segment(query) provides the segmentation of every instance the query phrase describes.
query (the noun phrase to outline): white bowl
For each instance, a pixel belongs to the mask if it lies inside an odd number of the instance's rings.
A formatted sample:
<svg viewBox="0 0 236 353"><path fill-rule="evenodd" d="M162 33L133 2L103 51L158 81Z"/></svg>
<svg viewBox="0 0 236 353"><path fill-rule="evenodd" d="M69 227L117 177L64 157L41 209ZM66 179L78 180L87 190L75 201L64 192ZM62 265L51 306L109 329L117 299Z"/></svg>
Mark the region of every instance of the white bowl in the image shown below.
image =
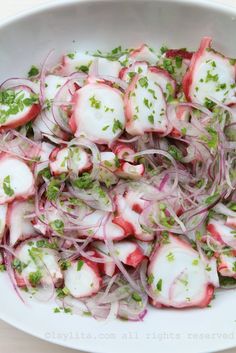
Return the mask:
<svg viewBox="0 0 236 353"><path fill-rule="evenodd" d="M181 47L196 48L202 36L209 35L213 37L215 47L232 56L236 56L235 34L236 30L236 9L203 1L155 1L94 1L77 1L65 0L44 6L6 21L0 25L0 79L24 75L31 64L39 64L51 49L55 48L57 55L74 48L89 49L110 49L120 44L126 47L133 47L145 41L156 48L166 43L171 47ZM33 302L30 306L26 306L17 298L7 277L4 273L0 278L0 318L22 330L46 340L66 346L87 351L109 353L131 353L182 352L211 352L236 346L236 317L235 313L236 299L236 292L232 290L217 293L211 308L187 310L161 310L150 308L143 322L138 323L119 321L114 321L107 323L98 322L90 318L84 318L74 315L53 314L52 310L53 304L42 304Z"/></svg>

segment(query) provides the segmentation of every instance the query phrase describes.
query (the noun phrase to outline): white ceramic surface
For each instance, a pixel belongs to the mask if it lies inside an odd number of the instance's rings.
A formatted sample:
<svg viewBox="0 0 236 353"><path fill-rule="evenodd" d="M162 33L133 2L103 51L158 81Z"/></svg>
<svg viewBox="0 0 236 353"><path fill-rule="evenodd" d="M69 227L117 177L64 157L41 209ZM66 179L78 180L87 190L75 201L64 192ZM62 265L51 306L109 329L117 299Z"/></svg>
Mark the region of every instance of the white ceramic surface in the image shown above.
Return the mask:
<svg viewBox="0 0 236 353"><path fill-rule="evenodd" d="M39 64L51 49L56 48L55 59L63 52L78 47L82 49L109 49L118 45L134 46L146 41L156 47L166 43L171 47L188 47L194 49L203 35L210 35L214 37L216 48L236 57L235 35L236 25L236 9L204 1L156 1L77 1L66 0L44 6L25 15L20 15L0 25L0 79L23 75L32 63ZM143 323L115 321L107 323L96 322L90 318L81 318L74 315L53 314L54 303L42 304L33 302L26 306L18 300L5 274L0 276L0 318L25 331L41 338L70 347L92 352L113 353L142 353L146 351L150 353L181 352L210 352L236 346L236 317L235 313L236 293L232 290L217 294L211 308L200 310L158 310L150 309Z"/></svg>

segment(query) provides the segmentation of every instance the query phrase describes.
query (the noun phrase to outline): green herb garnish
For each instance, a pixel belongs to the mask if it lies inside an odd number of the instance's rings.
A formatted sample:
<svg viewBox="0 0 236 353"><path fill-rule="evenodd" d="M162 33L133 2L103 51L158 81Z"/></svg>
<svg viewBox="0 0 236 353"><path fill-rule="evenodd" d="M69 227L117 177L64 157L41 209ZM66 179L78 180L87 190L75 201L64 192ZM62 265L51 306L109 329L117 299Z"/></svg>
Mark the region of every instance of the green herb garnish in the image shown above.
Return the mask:
<svg viewBox="0 0 236 353"><path fill-rule="evenodd" d="M119 120L115 119L114 120L112 130L113 133L115 134L117 130L121 130L123 129L123 125L122 124Z"/></svg>
<svg viewBox="0 0 236 353"><path fill-rule="evenodd" d="M97 100L94 95L93 96L89 98L90 103L91 107L95 108L96 109L100 109L101 107L101 101Z"/></svg>
<svg viewBox="0 0 236 353"><path fill-rule="evenodd" d="M18 259L15 258L12 262L11 264L12 268L18 272L20 274L22 273L23 269L27 267L27 264L24 263Z"/></svg>
<svg viewBox="0 0 236 353"><path fill-rule="evenodd" d="M50 223L51 228L56 232L57 232L57 233L62 235L64 232L64 224L62 220L58 219L55 220L51 222Z"/></svg>
<svg viewBox="0 0 236 353"><path fill-rule="evenodd" d="M182 153L178 148L173 145L172 145L170 146L169 147L168 152L175 160L180 161L183 157Z"/></svg>
<svg viewBox="0 0 236 353"><path fill-rule="evenodd" d="M148 277L147 282L150 286L153 282L154 280L154 275L152 274L151 273Z"/></svg>
<svg viewBox="0 0 236 353"><path fill-rule="evenodd" d="M84 261L83 260L79 260L77 263L77 271L80 271L82 268L84 264Z"/></svg>
<svg viewBox="0 0 236 353"><path fill-rule="evenodd" d="M141 87L143 88L147 88L148 86L148 82L147 77L141 77L138 81Z"/></svg>
<svg viewBox="0 0 236 353"><path fill-rule="evenodd" d="M133 292L132 295L132 299L136 301L137 302L142 302L142 298L137 292Z"/></svg>
<svg viewBox="0 0 236 353"><path fill-rule="evenodd" d="M14 195L14 191L11 187L10 181L10 177L9 175L5 177L3 181L3 189L5 194L10 197Z"/></svg>
<svg viewBox="0 0 236 353"><path fill-rule="evenodd" d="M55 201L58 197L60 190L60 185L61 185L60 181L56 179L52 179L49 184L47 188L46 195L47 199L50 201Z"/></svg>
<svg viewBox="0 0 236 353"><path fill-rule="evenodd" d="M30 282L32 286L37 286L40 282L42 278L42 274L40 270L38 270L34 272L30 272L29 275L29 282Z"/></svg>
<svg viewBox="0 0 236 353"><path fill-rule="evenodd" d="M90 174L88 173L83 173L80 177L73 181L73 185L76 187L80 189L88 189L92 187L93 183L93 179L92 179Z"/></svg>
<svg viewBox="0 0 236 353"><path fill-rule="evenodd" d="M37 76L39 74L39 70L36 66L32 65L28 73L28 77L31 78Z"/></svg>
<svg viewBox="0 0 236 353"><path fill-rule="evenodd" d="M158 279L160 280L157 282L156 288L160 293L162 290L162 283L163 283L162 279Z"/></svg>

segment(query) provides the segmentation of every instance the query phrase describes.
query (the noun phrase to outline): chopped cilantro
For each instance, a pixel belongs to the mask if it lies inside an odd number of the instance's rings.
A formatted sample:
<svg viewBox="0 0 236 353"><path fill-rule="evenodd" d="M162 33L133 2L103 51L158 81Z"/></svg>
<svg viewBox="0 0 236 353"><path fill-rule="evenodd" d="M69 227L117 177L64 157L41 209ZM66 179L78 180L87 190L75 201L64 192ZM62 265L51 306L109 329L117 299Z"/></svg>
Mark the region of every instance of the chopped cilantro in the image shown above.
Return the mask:
<svg viewBox="0 0 236 353"><path fill-rule="evenodd" d="M27 136L33 136L34 132L33 131L32 125L32 121L30 121L26 123L25 126Z"/></svg>
<svg viewBox="0 0 236 353"><path fill-rule="evenodd" d="M146 98L144 98L143 101L144 105L149 109L151 108L151 102L148 102L150 101Z"/></svg>
<svg viewBox="0 0 236 353"><path fill-rule="evenodd" d="M29 78L37 76L39 74L39 70L36 66L32 65L28 73L28 76Z"/></svg>
<svg viewBox="0 0 236 353"><path fill-rule="evenodd" d="M121 130L123 129L123 125L122 124L119 120L115 119L114 120L112 130L113 133L115 134L117 130Z"/></svg>
<svg viewBox="0 0 236 353"><path fill-rule="evenodd" d="M229 286L236 285L236 279L232 277L227 277L221 276L219 273L219 278L220 286L224 286L225 287Z"/></svg>
<svg viewBox="0 0 236 353"><path fill-rule="evenodd" d="M51 222L50 223L51 228L59 234L63 234L64 232L64 222L62 220L58 219L55 220Z"/></svg>
<svg viewBox="0 0 236 353"><path fill-rule="evenodd" d="M68 307L64 307L64 313L67 313L72 314L72 309Z"/></svg>
<svg viewBox="0 0 236 353"><path fill-rule="evenodd" d="M163 65L164 69L170 73L170 74L174 74L175 72L175 68L174 68L172 60L170 59L165 58L163 61Z"/></svg>
<svg viewBox="0 0 236 353"><path fill-rule="evenodd" d="M229 207L232 211L236 211L236 202L231 202L229 206Z"/></svg>
<svg viewBox="0 0 236 353"><path fill-rule="evenodd" d="M143 88L147 88L148 86L148 82L147 77L141 77L138 81L141 87Z"/></svg>
<svg viewBox="0 0 236 353"><path fill-rule="evenodd" d="M0 264L0 272L2 272L6 271L6 266L4 264Z"/></svg>
<svg viewBox="0 0 236 353"><path fill-rule="evenodd" d="M95 194L97 194L95 195L94 195L96 199L96 196L97 195L97 196L99 199L103 199L104 204L109 204L110 200L107 194L101 186L96 183L97 184L94 184L92 189Z"/></svg>
<svg viewBox="0 0 236 353"><path fill-rule="evenodd" d="M173 96L174 92L174 89L172 85L170 84L172 83L167 83L166 85L166 89L169 93L169 95Z"/></svg>
<svg viewBox="0 0 236 353"><path fill-rule="evenodd" d="M51 173L49 168L44 168L44 169L40 171L38 175L40 175L45 178L48 179L52 178L51 177Z"/></svg>
<svg viewBox="0 0 236 353"><path fill-rule="evenodd" d="M131 49L124 49L120 46L117 47L113 49L109 52L105 53L103 53L99 50L93 54L93 56L98 57L106 58L106 59L111 61L115 61L119 60L122 56L129 54L129 51L130 53ZM124 62L120 64L123 64L125 67L126 65L126 60L124 60Z"/></svg>
<svg viewBox="0 0 236 353"><path fill-rule="evenodd" d="M58 249L58 245L56 241L49 242L49 241L45 239L40 239L42 240L37 240L36 242L36 246L39 248L46 248L53 249L57 250ZM31 245L33 245L32 243Z"/></svg>
<svg viewBox="0 0 236 353"><path fill-rule="evenodd" d="M169 242L169 235L168 231L162 231L162 243L164 244L168 244Z"/></svg>
<svg viewBox="0 0 236 353"><path fill-rule="evenodd" d="M90 103L91 107L95 108L96 109L100 109L101 107L101 101L97 100L94 95L93 96L89 98Z"/></svg>
<svg viewBox="0 0 236 353"><path fill-rule="evenodd" d="M83 205L83 201L75 197L70 197L69 200L68 200L71 205L78 206L82 206Z"/></svg>
<svg viewBox="0 0 236 353"><path fill-rule="evenodd" d="M162 55L168 51L169 50L167 46L162 46L160 49L160 51Z"/></svg>
<svg viewBox="0 0 236 353"><path fill-rule="evenodd" d="M62 271L63 269L63 271L68 269L71 265L71 262L68 260L62 259L64 260L60 260L59 264Z"/></svg>
<svg viewBox="0 0 236 353"><path fill-rule="evenodd" d="M142 301L142 297L136 292L133 292L132 295L132 299L136 301L137 302L141 302Z"/></svg>
<svg viewBox="0 0 236 353"><path fill-rule="evenodd" d="M47 98L46 98L44 102L44 106L46 110L50 110L52 105L52 100Z"/></svg>
<svg viewBox="0 0 236 353"><path fill-rule="evenodd" d="M57 296L58 298L62 298L66 297L70 293L67 287L62 287L64 288L57 288L56 290Z"/></svg>
<svg viewBox="0 0 236 353"><path fill-rule="evenodd" d="M42 274L40 270L38 270L34 272L30 272L29 275L29 282L30 282L32 286L37 286L40 282L42 278Z"/></svg>
<svg viewBox="0 0 236 353"><path fill-rule="evenodd" d="M179 281L181 283L185 286L189 285L188 284L188 280L185 278L180 278Z"/></svg>
<svg viewBox="0 0 236 353"><path fill-rule="evenodd" d="M34 94L30 94L32 95L28 98L24 98L23 100L23 104L27 107L29 107L30 106L38 103L38 95Z"/></svg>
<svg viewBox="0 0 236 353"><path fill-rule="evenodd" d="M56 307L53 309L54 314L55 313L60 313L60 308Z"/></svg>
<svg viewBox="0 0 236 353"><path fill-rule="evenodd" d="M162 283L163 283L162 279L158 279L160 280L157 282L156 288L160 293L162 290Z"/></svg>
<svg viewBox="0 0 236 353"><path fill-rule="evenodd" d="M209 205L215 202L220 195L219 193L216 193L206 198L205 201L206 204Z"/></svg>
<svg viewBox="0 0 236 353"><path fill-rule="evenodd" d="M103 127L102 130L102 131L106 131L109 127L109 125L107 125Z"/></svg>
<svg viewBox="0 0 236 353"><path fill-rule="evenodd" d="M93 315L88 311L83 311L83 315L85 316L89 316L89 317Z"/></svg>
<svg viewBox="0 0 236 353"><path fill-rule="evenodd" d="M120 164L117 154L115 157L115 167L118 168L119 168Z"/></svg>
<svg viewBox="0 0 236 353"><path fill-rule="evenodd" d="M82 268L84 264L84 261L83 260L79 260L77 263L77 271L80 271Z"/></svg>
<svg viewBox="0 0 236 353"><path fill-rule="evenodd" d="M166 216L165 212L163 211L161 211L160 214L160 222L163 226L167 228L171 228L173 226L174 222L175 222L173 217Z"/></svg>
<svg viewBox="0 0 236 353"><path fill-rule="evenodd" d="M173 253L171 252L169 253L168 253L166 257L169 262L173 262L175 258Z"/></svg>
<svg viewBox="0 0 236 353"><path fill-rule="evenodd" d="M213 75L213 74L210 73L210 70L207 71L207 77L206 75L205 81L206 83L210 81L217 82L219 78L218 74Z"/></svg>
<svg viewBox="0 0 236 353"><path fill-rule="evenodd" d="M181 151L176 147L174 145L170 145L168 149L168 152L175 160L179 161L181 160L183 156Z"/></svg>
<svg viewBox="0 0 236 353"><path fill-rule="evenodd" d="M28 249L28 252L33 261L37 264L38 260L42 260L43 258L43 256L42 249L34 247L30 248L32 249Z"/></svg>
<svg viewBox="0 0 236 353"><path fill-rule="evenodd" d="M175 58L175 64L177 68L181 68L183 59L181 57L177 56Z"/></svg>
<svg viewBox="0 0 236 353"><path fill-rule="evenodd" d="M10 177L9 175L5 177L3 181L3 189L5 194L10 197L14 195L14 191L11 187L10 181Z"/></svg>
<svg viewBox="0 0 236 353"><path fill-rule="evenodd" d="M161 203L160 202L159 207L161 211L165 211L166 209L166 204L165 203Z"/></svg>
<svg viewBox="0 0 236 353"><path fill-rule="evenodd" d="M201 179L197 181L196 186L197 188L201 188L202 187L204 183L204 179Z"/></svg>
<svg viewBox="0 0 236 353"><path fill-rule="evenodd" d="M148 118L148 120L153 126L154 122L154 115L149 115Z"/></svg>
<svg viewBox="0 0 236 353"><path fill-rule="evenodd" d="M192 262L193 267L194 266L197 266L199 263L199 259L194 259Z"/></svg>
<svg viewBox="0 0 236 353"><path fill-rule="evenodd" d="M236 63L236 59L232 58L230 58L229 61L231 65L235 65Z"/></svg>
<svg viewBox="0 0 236 353"><path fill-rule="evenodd" d="M68 56L66 57L69 57L72 61L75 57L75 53L70 53L66 55Z"/></svg>
<svg viewBox="0 0 236 353"><path fill-rule="evenodd" d="M82 66L78 66L76 67L76 71L85 72L83 73L88 73L89 69L89 66L91 65L85 66L87 65L80 65Z"/></svg>
<svg viewBox="0 0 236 353"><path fill-rule="evenodd" d="M216 90L217 91L223 90L226 89L227 85L226 87L226 83L222 83L222 84L217 85Z"/></svg>
<svg viewBox="0 0 236 353"><path fill-rule="evenodd" d="M154 275L152 274L151 273L148 277L147 282L150 286L153 282L154 280Z"/></svg>
<svg viewBox="0 0 236 353"><path fill-rule="evenodd" d="M92 179L90 174L85 172L79 177L75 180L74 179L73 185L76 187L80 189L88 189L92 187L93 183L93 179Z"/></svg>
<svg viewBox="0 0 236 353"><path fill-rule="evenodd" d="M143 72L143 71L141 67L138 67L138 71L137 69L139 75L140 74Z"/></svg>
<svg viewBox="0 0 236 353"><path fill-rule="evenodd" d="M129 72L128 75L131 80L136 74L135 72Z"/></svg>
<svg viewBox="0 0 236 353"><path fill-rule="evenodd" d="M148 89L148 92L151 93L154 99L157 100L157 97L154 90L152 89Z"/></svg>
<svg viewBox="0 0 236 353"><path fill-rule="evenodd" d="M47 241L43 239L42 240L38 240L36 243L36 246L40 248L42 247L46 247L46 243ZM34 244L32 243L28 243L30 246Z"/></svg>
<svg viewBox="0 0 236 353"><path fill-rule="evenodd" d="M7 120L9 116L14 115L24 110L25 106L24 101L25 97L25 93L23 91L19 91L17 92L9 89L4 91L0 91L0 104L6 106L5 108L0 110L0 124L4 124ZM30 103L26 99L26 104Z"/></svg>
<svg viewBox="0 0 236 353"><path fill-rule="evenodd" d="M24 263L18 259L15 258L12 262L11 264L12 268L18 272L20 274L22 273L23 269L27 267L27 264Z"/></svg>
<svg viewBox="0 0 236 353"><path fill-rule="evenodd" d="M60 181L56 179L52 179L48 185L46 193L46 196L49 201L55 201L58 197L60 190Z"/></svg>
<svg viewBox="0 0 236 353"><path fill-rule="evenodd" d="M113 163L107 160L105 160L104 163L104 165L108 168L112 167L113 165Z"/></svg>
<svg viewBox="0 0 236 353"><path fill-rule="evenodd" d="M106 106L104 107L105 111L106 112L110 112L108 111L114 112L114 108L111 108Z"/></svg>
<svg viewBox="0 0 236 353"><path fill-rule="evenodd" d="M208 127L207 129L207 133L208 132L210 136L209 137L207 136L202 136L201 139L205 142L207 143L208 147L215 149L217 148L218 144L218 135L215 129L211 127Z"/></svg>
<svg viewBox="0 0 236 353"><path fill-rule="evenodd" d="M204 105L205 107L211 110L215 107L215 103L209 99L207 98L205 98Z"/></svg>

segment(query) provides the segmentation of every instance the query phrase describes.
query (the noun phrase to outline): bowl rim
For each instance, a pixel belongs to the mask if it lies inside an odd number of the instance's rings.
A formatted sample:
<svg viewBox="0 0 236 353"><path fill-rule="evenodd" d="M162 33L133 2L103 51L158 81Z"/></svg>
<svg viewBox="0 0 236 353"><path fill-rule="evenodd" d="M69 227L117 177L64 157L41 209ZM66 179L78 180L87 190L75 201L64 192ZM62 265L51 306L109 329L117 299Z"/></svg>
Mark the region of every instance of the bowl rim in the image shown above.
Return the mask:
<svg viewBox="0 0 236 353"><path fill-rule="evenodd" d="M186 4L193 7L202 7L208 9L213 9L222 12L236 15L236 6L216 2L213 0L61 0L59 3L58 0L49 0L46 2L41 4L33 5L34 7L23 10L16 14L8 16L0 20L0 29L8 26L17 21L25 19L38 13L42 13L46 11L67 6L70 6L77 3L77 4L90 3L90 4L97 3L111 3L116 2L120 3L135 2L133 3L141 2L139 3L145 2L150 3L154 2L167 3L174 3L182 5Z"/></svg>
<svg viewBox="0 0 236 353"><path fill-rule="evenodd" d="M231 15L236 15L236 6L216 2L213 0L61 0L59 3L58 0L49 0L44 3L35 5L30 8L21 11L16 14L8 16L0 20L0 31L6 27L10 26L16 22L26 19L34 15L43 13L49 10L66 7L75 4L81 4L88 3L86 4L103 3L122 3L133 2L135 3L140 2L153 3L157 2L162 3L173 3L178 4L182 6L186 4L189 6L202 8L211 9ZM28 326L26 327L18 322L13 319L15 318L10 318L0 312L0 320L1 320L15 328L29 335L51 344L75 350L79 349L81 352L85 352L92 353L91 350L84 347L82 351L80 349L70 345L52 341L51 339L41 335L37 332L33 332ZM224 350L235 348L235 344L229 344ZM206 351L209 353L219 352L218 348Z"/></svg>

